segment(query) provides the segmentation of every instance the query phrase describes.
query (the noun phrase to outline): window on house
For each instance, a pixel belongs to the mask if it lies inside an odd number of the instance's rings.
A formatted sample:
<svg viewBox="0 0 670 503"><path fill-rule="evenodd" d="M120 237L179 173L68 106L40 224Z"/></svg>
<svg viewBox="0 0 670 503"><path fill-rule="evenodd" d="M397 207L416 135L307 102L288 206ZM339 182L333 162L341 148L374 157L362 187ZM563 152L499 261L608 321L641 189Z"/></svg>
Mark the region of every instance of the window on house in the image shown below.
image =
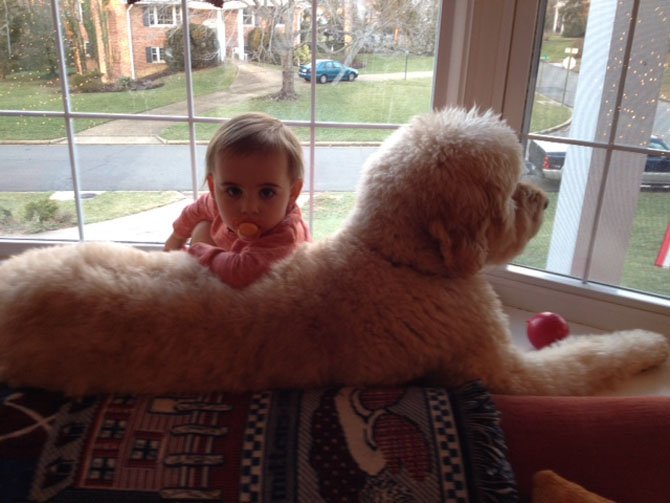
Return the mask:
<svg viewBox="0 0 670 503"><path fill-rule="evenodd" d="M670 20L664 0L540 1L528 0L495 3L421 0L405 4L315 0L304 4L290 3L276 9L244 9L244 23L251 16L258 28L229 32L234 13L199 4L182 13L179 6L133 6L113 2L105 18L80 23L89 40L99 40L94 63L103 76L95 92L78 92L82 88L53 79L68 69L85 68L70 55L60 64L49 11L36 15L15 47L16 69L0 82L0 147L5 175L0 178L0 256L45 242L108 239L158 247L170 232L173 217L203 190L203 162L206 143L222 121L249 110L266 111L288 123L304 143L306 166L304 193L299 200L318 240L339 228L355 199L354 191L363 162L392 131L415 115L447 104L490 106L503 113L527 147L527 177L545 186L552 201L544 228L516 264L557 277L634 290L655 296L654 302L668 301L669 270L655 265L667 234L670 193L662 181L670 137L666 125ZM137 25L179 24L183 16L208 28L181 58L181 68L169 75L159 74L162 65L145 65L141 57L147 43ZM335 60L350 69L319 83L306 72L313 58ZM283 74L281 63L290 55L304 67ZM166 59L162 47L151 46L146 59L153 62ZM143 86L110 91L111 84L142 79ZM243 64L223 57L241 51L248 56ZM276 26L281 18L285 28L271 32L262 27ZM67 15L63 14L58 32L65 32ZM112 24L127 30L108 30Z"/></svg>
<svg viewBox="0 0 670 503"><path fill-rule="evenodd" d="M152 26L172 26L181 23L181 7L176 5L168 5L166 6L149 6L145 7L145 24Z"/></svg>
<svg viewBox="0 0 670 503"><path fill-rule="evenodd" d="M242 12L243 18L243 24L246 25L254 25L255 23L255 18L254 14L253 9L249 8L245 8Z"/></svg>
<svg viewBox="0 0 670 503"><path fill-rule="evenodd" d="M147 62L152 63L165 63L166 59L166 50L161 47L148 47L146 50L147 58Z"/></svg>

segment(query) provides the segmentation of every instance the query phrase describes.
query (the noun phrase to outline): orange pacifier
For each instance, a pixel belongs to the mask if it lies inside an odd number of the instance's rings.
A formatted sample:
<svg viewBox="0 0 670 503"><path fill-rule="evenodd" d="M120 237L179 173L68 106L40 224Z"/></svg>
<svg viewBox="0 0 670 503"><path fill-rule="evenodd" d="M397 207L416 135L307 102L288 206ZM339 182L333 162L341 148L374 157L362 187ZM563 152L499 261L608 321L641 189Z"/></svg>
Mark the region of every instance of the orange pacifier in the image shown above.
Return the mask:
<svg viewBox="0 0 670 503"><path fill-rule="evenodd" d="M259 232L259 228L256 224L249 222L244 222L239 225L237 231L238 237L244 240L250 240L256 237Z"/></svg>

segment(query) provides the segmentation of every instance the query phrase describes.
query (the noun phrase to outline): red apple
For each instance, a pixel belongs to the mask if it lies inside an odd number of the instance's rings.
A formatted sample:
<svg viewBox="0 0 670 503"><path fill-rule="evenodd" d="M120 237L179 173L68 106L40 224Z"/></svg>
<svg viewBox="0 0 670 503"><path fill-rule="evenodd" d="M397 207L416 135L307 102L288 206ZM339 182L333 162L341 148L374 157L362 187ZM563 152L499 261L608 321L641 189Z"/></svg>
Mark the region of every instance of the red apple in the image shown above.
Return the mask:
<svg viewBox="0 0 670 503"><path fill-rule="evenodd" d="M552 312L542 312L527 320L527 335L530 342L536 349L540 349L568 336L570 332L568 322L561 316Z"/></svg>

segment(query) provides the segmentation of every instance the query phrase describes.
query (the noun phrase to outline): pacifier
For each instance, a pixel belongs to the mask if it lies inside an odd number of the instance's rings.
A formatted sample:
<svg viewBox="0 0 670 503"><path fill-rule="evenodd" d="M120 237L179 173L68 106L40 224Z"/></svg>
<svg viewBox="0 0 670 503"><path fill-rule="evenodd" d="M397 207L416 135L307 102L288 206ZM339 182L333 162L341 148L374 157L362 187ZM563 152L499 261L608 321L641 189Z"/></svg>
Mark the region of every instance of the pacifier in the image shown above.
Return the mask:
<svg viewBox="0 0 670 503"><path fill-rule="evenodd" d="M259 232L260 228L256 224L249 222L245 222L238 225L237 233L239 238L245 240L249 240L255 238Z"/></svg>

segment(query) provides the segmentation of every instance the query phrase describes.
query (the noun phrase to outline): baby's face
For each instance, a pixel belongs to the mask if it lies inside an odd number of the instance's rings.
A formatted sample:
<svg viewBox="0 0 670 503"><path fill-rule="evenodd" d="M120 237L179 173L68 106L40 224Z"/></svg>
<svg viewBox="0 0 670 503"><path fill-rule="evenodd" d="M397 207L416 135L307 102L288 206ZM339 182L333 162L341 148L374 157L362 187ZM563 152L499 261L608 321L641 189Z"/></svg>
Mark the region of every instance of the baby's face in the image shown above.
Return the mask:
<svg viewBox="0 0 670 503"><path fill-rule="evenodd" d="M242 226L246 232L240 236L246 239L253 239L276 226L286 216L288 208L294 203L302 188L302 181L293 182L289 176L288 161L286 154L282 152L244 155L240 155L220 153L216 158L213 173L208 179L210 191L214 196L218 206L220 215L227 226L240 235L240 224L253 224L258 228L257 233L249 235L249 227L253 230L253 226Z"/></svg>

